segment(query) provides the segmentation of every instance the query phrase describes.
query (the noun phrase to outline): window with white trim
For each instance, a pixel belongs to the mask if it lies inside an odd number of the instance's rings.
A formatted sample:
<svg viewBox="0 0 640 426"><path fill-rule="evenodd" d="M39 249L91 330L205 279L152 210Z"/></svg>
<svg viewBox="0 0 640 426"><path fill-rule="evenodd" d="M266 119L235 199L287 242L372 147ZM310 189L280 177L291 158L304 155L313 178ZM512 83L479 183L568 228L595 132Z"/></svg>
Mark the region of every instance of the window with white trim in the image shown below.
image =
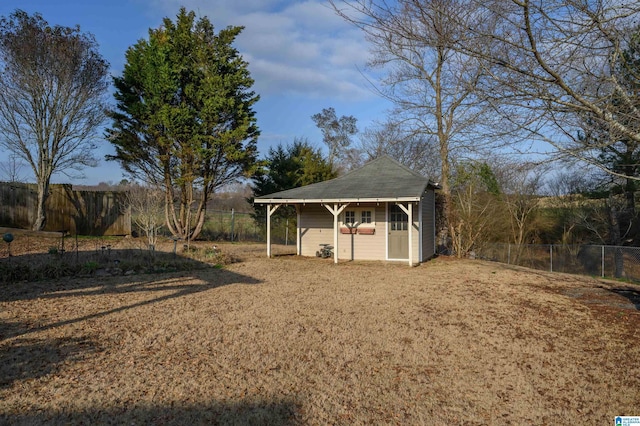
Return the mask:
<svg viewBox="0 0 640 426"><path fill-rule="evenodd" d="M391 231L401 231L408 230L408 215L397 205L392 205L390 210L390 214L389 223Z"/></svg>
<svg viewBox="0 0 640 426"><path fill-rule="evenodd" d="M375 216L373 208L361 207L355 207L344 211L341 215L342 226L355 227L369 227L367 228L375 227Z"/></svg>
<svg viewBox="0 0 640 426"><path fill-rule="evenodd" d="M351 210L347 210L344 214L344 223L347 225L354 225L356 222L356 216L355 211Z"/></svg>

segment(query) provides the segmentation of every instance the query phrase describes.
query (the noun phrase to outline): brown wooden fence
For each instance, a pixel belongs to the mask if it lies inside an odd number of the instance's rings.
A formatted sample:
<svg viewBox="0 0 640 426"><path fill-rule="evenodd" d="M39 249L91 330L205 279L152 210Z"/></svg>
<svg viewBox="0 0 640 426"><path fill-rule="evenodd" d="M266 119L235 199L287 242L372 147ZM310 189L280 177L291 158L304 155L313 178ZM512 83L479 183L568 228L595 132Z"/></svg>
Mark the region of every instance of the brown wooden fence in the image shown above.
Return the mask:
<svg viewBox="0 0 640 426"><path fill-rule="evenodd" d="M45 231L66 231L72 234L105 236L112 235L129 235L131 231L131 217L130 210L125 208L125 194L121 192L103 191L81 191L73 190L71 185L65 184L51 184L46 206L46 214L47 218ZM13 183L0 182L0 226L29 229L35 220L37 196L35 184Z"/></svg>

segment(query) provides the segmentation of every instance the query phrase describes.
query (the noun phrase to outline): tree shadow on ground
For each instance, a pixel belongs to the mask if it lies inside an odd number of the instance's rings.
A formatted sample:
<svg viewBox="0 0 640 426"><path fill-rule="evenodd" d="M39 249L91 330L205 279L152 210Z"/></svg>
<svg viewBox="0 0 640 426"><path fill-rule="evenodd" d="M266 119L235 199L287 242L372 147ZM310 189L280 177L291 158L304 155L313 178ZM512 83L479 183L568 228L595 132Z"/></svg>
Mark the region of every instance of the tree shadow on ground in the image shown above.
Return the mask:
<svg viewBox="0 0 640 426"><path fill-rule="evenodd" d="M172 405L96 408L75 412L44 411L30 412L13 416L5 414L0 414L0 423L5 424L135 424L188 425L278 425L284 426L298 424L296 420L296 414L299 410L299 405L291 401L281 400L268 400L256 398L237 402L222 402L214 401L207 404L200 404L170 403Z"/></svg>
<svg viewBox="0 0 640 426"><path fill-rule="evenodd" d="M11 387L14 381L33 379L55 373L62 364L86 355L97 350L97 346L90 339L66 337L66 338L39 339L21 338L14 340L11 344L0 348L0 389Z"/></svg>
<svg viewBox="0 0 640 426"><path fill-rule="evenodd" d="M114 307L108 303L87 314L41 323L34 323L6 320L0 321L0 389L10 386L15 381L41 377L55 372L60 364L89 355L98 350L98 345L87 338L29 338L36 333L111 315L136 308L207 291L231 284L257 284L261 282L255 278L207 265L201 265L200 269L189 271L155 274L143 274L132 276L89 277L32 282L0 284L0 301L8 305L12 302L36 300L40 303L57 303L57 299L90 296L128 294L136 292L147 293L150 297Z"/></svg>
<svg viewBox="0 0 640 426"><path fill-rule="evenodd" d="M29 268L38 272L34 280L17 280L0 282L0 302L4 302L73 296L81 296L110 293L121 293L158 290L165 291L173 289L183 295L223 285L236 283L255 284L259 282L253 278L228 271L213 258L210 263L177 254L162 252L151 253L147 251L125 249L123 250L110 250L108 255L84 251L79 257L71 253L63 256L44 254L36 254L0 259L0 271L16 270L23 273L24 277L33 278L33 274L29 274L23 270ZM180 281L190 277L205 279L205 283L198 285L183 285ZM128 271L132 274L124 276Z"/></svg>
<svg viewBox="0 0 640 426"><path fill-rule="evenodd" d="M150 298L68 319L35 325L4 321L0 322L0 343L7 339L94 319L140 307L211 290L223 286L234 284L260 284L261 280L190 259L188 260L197 264L197 269L172 272L138 274L129 276L79 277L16 283L0 283L0 303L9 303L17 301L42 300L50 299L53 304L56 299L78 297L140 293L147 293L155 296Z"/></svg>

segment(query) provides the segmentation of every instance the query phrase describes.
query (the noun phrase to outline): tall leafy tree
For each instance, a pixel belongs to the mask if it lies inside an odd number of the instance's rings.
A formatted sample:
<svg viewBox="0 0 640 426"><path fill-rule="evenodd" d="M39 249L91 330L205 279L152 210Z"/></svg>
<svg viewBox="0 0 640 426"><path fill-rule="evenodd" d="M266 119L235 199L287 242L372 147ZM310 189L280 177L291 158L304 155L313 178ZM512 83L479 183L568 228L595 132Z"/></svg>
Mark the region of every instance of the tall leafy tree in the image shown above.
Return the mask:
<svg viewBox="0 0 640 426"><path fill-rule="evenodd" d="M108 85L108 64L99 53L97 43L91 34L81 32L79 27L50 26L39 14L30 15L20 10L0 20L0 145L17 158L24 160L32 169L37 185L37 207L33 230L42 230L46 224L45 205L48 195L51 176L57 172L66 173L70 170L79 170L84 166L95 166L95 159L92 155L98 128L105 120L104 95Z"/></svg>
<svg viewBox="0 0 640 426"><path fill-rule="evenodd" d="M114 79L117 109L111 113L114 125L108 132L108 137L116 149L116 154L107 158L119 161L127 172L148 182L162 185L165 192L165 213L167 226L173 235L190 240L199 235L205 220L207 202L216 189L253 173L256 162L256 144L259 133L253 108L259 98L251 88L254 82L248 69L248 64L232 45L243 27L228 27L215 34L213 24L205 17L196 20L196 14L181 7L175 22L165 18L161 27L149 30L149 36L128 49L123 75Z"/></svg>

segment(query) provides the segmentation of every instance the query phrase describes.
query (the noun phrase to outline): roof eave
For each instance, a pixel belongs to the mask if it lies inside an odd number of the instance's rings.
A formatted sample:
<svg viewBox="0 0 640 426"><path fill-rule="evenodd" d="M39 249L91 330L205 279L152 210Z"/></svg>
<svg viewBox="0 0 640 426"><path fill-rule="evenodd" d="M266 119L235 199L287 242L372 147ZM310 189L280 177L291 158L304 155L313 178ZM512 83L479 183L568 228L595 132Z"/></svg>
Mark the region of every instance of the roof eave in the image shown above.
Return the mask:
<svg viewBox="0 0 640 426"><path fill-rule="evenodd" d="M409 202L420 201L420 197L380 197L378 198L338 198L316 199L293 199L279 198L257 199L254 200L254 204L313 204L336 203L367 203L390 202Z"/></svg>

